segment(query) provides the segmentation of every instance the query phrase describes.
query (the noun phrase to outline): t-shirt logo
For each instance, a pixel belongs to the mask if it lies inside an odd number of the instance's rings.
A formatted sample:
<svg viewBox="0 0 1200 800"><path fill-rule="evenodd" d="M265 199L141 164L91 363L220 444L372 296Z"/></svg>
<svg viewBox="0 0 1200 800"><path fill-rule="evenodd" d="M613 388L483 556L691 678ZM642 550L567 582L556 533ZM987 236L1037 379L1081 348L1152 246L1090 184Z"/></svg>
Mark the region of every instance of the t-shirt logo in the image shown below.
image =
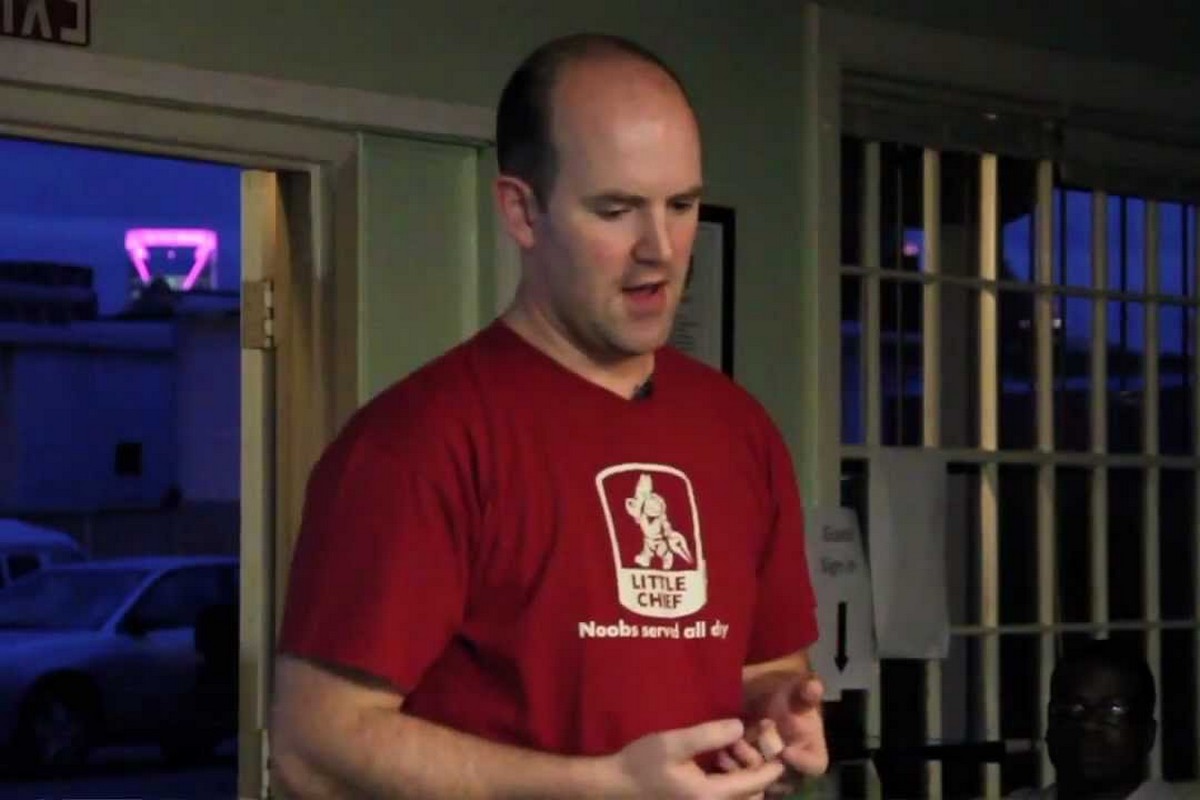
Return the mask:
<svg viewBox="0 0 1200 800"><path fill-rule="evenodd" d="M695 613L707 603L707 583L699 519L692 484L683 472L669 466L650 464L621 464L600 472L596 480L613 548L618 586L618 598L624 608L646 617L675 618Z"/></svg>

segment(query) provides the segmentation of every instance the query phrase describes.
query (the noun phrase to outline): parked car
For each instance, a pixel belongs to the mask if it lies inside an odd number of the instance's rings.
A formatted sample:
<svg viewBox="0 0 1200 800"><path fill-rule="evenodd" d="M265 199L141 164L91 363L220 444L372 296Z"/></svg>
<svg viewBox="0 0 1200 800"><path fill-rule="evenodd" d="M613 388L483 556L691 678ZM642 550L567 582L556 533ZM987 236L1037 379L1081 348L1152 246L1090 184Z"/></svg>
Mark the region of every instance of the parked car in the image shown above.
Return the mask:
<svg viewBox="0 0 1200 800"><path fill-rule="evenodd" d="M70 536L62 532L38 526L16 519L0 519L0 589L24 575L55 563L69 563L83 560L87 557L84 549Z"/></svg>
<svg viewBox="0 0 1200 800"><path fill-rule="evenodd" d="M236 558L182 556L93 560L49 566L0 589L0 739L18 766L45 772L82 766L97 745L155 742L172 760L203 756L236 731L238 566Z"/></svg>

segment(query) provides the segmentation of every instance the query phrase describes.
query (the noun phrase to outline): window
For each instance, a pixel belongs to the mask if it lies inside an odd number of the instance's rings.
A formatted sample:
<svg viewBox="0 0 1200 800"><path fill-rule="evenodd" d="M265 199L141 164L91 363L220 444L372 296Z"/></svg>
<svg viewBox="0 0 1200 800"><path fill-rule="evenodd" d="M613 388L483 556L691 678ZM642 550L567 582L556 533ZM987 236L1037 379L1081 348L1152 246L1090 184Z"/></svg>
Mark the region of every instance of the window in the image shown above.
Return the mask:
<svg viewBox="0 0 1200 800"><path fill-rule="evenodd" d="M845 136L842 141L841 414L844 504L858 508L866 529L866 490L872 455L883 447L922 447L944 452L948 463L947 558L951 591L952 655L941 663L883 662L879 698L866 727L886 742L1042 740L1050 671L1058 654L1076 637L1110 636L1147 656L1158 682L1160 731L1151 772L1172 781L1197 779L1196 495L1200 474L1197 394L1197 207L1184 201L1102 192L1066 182L1054 162L963 150L937 149ZM945 764L894 776L902 796L925 796L935 783L948 796L996 796L1041 782L1048 764L1041 752L978 768Z"/></svg>
<svg viewBox="0 0 1200 800"><path fill-rule="evenodd" d="M140 476L142 472L142 442L121 442L116 445L114 471L117 476Z"/></svg>
<svg viewBox="0 0 1200 800"><path fill-rule="evenodd" d="M10 580L16 580L22 576L36 570L41 566L40 561L38 556L34 554L14 554L7 557L8 572Z"/></svg>
<svg viewBox="0 0 1200 800"><path fill-rule="evenodd" d="M168 573L162 577L147 590L130 615L141 625L150 629L184 628L194 626L201 612L210 606L231 604L235 602L235 582L230 576L233 570L218 566L206 566L180 569Z"/></svg>

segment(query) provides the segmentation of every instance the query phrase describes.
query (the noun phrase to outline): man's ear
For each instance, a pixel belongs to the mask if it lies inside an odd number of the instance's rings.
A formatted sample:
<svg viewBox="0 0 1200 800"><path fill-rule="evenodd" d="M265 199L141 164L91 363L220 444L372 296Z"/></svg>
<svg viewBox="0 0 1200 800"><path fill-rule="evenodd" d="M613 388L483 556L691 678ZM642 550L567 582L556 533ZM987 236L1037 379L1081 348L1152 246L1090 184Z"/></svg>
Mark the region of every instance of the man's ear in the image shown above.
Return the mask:
<svg viewBox="0 0 1200 800"><path fill-rule="evenodd" d="M524 181L513 176L501 175L496 178L493 188L497 206L505 227L509 234L522 249L527 249L533 246L536 240L534 225L538 211L537 202L531 187Z"/></svg>

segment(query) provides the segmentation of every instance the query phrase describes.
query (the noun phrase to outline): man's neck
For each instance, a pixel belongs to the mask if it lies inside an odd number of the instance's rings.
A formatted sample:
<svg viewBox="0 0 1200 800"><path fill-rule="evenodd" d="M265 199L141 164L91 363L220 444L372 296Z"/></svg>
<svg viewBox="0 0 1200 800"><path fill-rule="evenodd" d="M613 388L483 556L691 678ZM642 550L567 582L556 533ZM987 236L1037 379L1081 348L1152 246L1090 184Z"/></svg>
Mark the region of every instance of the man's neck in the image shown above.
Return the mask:
<svg viewBox="0 0 1200 800"><path fill-rule="evenodd" d="M621 397L631 398L652 374L654 366L654 355L650 353L644 355L614 358L607 361L595 358L574 342L566 332L546 315L526 304L515 302L501 317L502 322L534 347L571 372Z"/></svg>

